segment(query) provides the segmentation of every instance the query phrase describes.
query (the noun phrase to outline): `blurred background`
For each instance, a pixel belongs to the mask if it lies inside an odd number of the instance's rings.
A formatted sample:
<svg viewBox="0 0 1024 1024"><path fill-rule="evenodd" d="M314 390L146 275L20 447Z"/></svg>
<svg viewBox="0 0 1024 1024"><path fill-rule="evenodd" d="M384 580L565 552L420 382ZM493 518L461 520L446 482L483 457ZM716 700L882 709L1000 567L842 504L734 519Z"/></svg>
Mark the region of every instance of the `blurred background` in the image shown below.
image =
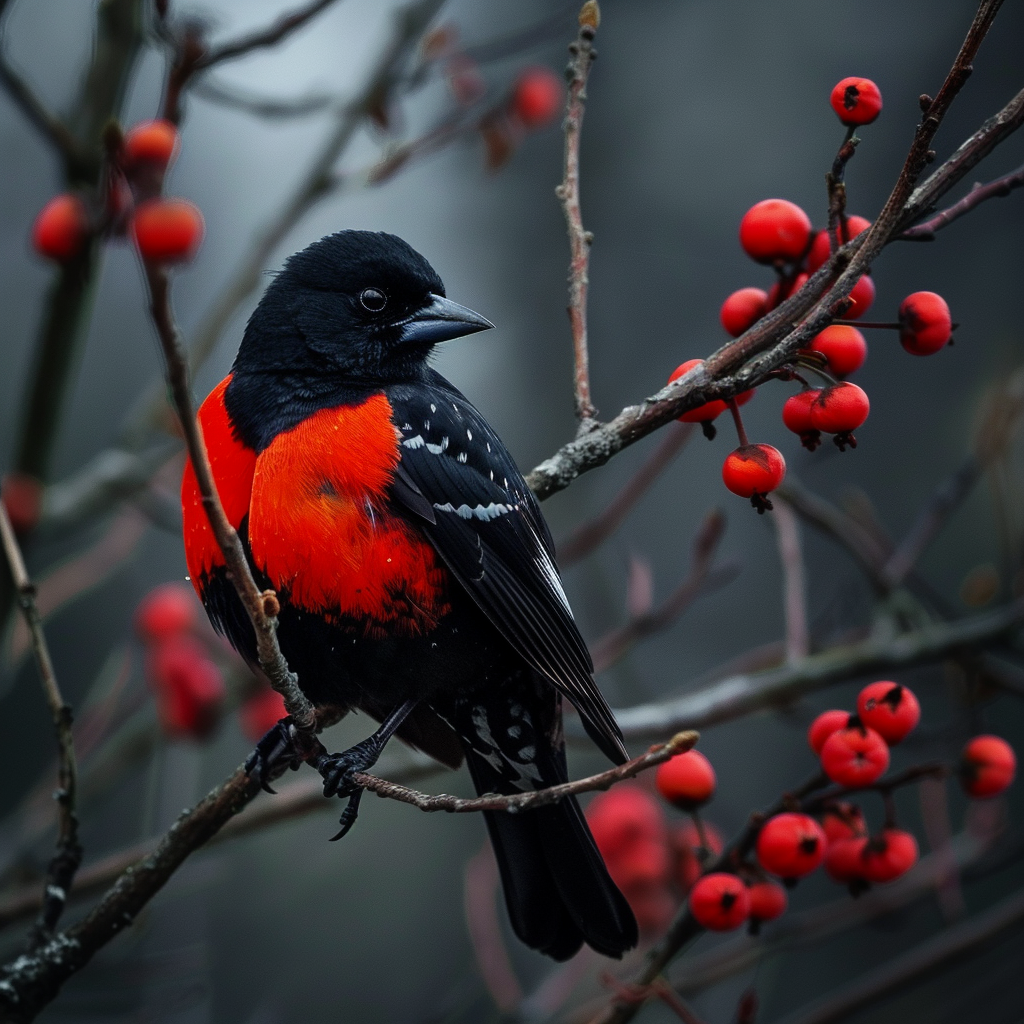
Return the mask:
<svg viewBox="0 0 1024 1024"><path fill-rule="evenodd" d="M657 391L678 364L722 345L719 304L735 288L770 285L770 271L749 262L736 241L740 217L757 200L776 196L799 203L821 227L826 211L824 175L843 136L827 98L837 80L855 73L877 81L886 103L848 168L848 211L874 218L896 179L919 116L918 94L937 91L973 15L969 4L604 0L581 149L584 225L593 232L590 303L592 390L603 419ZM502 1018L480 972L465 920L465 868L484 846L484 823L475 816L423 815L397 803L367 799L355 832L331 845L336 805L195 855L127 933L68 985L43 1020L286 1022L310 1019L407 1022L545 1019L601 997L597 963L587 962L564 1005L547 995ZM103 741L82 756L85 863L155 835L241 761L252 745L232 713L203 741L162 735L145 678L146 654L131 625L137 604L156 585L186 576L173 510L180 466L173 436L139 413L159 390L161 364L137 257L128 243L107 244L69 376L45 482L66 482L111 448L159 455L155 487L87 516L46 518L26 542L30 570L51 602L46 625L61 684L81 719L93 707ZM522 137L504 165L488 171L480 132L468 132L372 186L364 174L393 140L415 138L456 108L442 63L394 103L388 130L365 122L336 165L345 181L292 225L261 268L272 273L290 253L340 227L399 233L433 263L452 298L488 316L497 330L445 345L436 363L490 418L525 472L574 436L571 345L565 312L568 247L554 188L562 176L559 121ZM1024 219L1020 193L985 204L926 244L894 243L874 265L877 319L892 320L903 296L924 288L944 295L959 325L954 346L927 360L909 357L888 332L869 332L870 356L857 377L873 408L855 451L806 453L778 417L791 385L767 385L744 410L751 440L776 444L803 485L837 503L870 503L895 538L969 452L990 391L1023 365ZM185 101L181 152L166 187L203 209L208 234L196 260L175 274L174 305L186 341L192 340L263 229L300 183L337 116L323 104L301 117L256 117L227 99L348 98L357 92L393 30L394 3L344 0L279 45L218 66ZM697 433L611 540L566 573L566 587L584 634L592 643L626 621L627 579L650 581L656 605L687 576L692 538L710 509L722 508L728 523L718 558L739 572L599 677L616 709L694 690L722 674L721 665L784 636L782 576L771 516L759 516L720 484L731 425L711 444ZM15 467L41 318L55 270L30 249L31 225L41 206L66 187L58 159L4 93L0 93L0 347L0 468ZM937 931L955 911L931 897L810 946L798 946L691 995L693 1008L710 1024L732 1020L740 993L755 983L763 1021L775 1021ZM8 620L1 677L0 867L8 889L31 882L49 856L53 742L33 663ZM918 566L952 618L1022 593L1020 440L958 510ZM717 769L720 789L706 816L727 835L815 768L802 733L817 710L852 705L859 679L786 707L707 730L700 744ZM576 4L448 0L437 17L479 61L484 104L500 104L524 66L563 67L576 27ZM4 53L52 110L71 111L93 47L97 4L22 0L3 11ZM1018 1021L1024 1014L1017 978L1024 937L1020 926L983 954L851 1020ZM997 731L1019 746L1024 730L1020 695L970 691L956 666L931 665L901 676L922 698L925 728L898 763L954 755L971 731ZM1013 96L1024 82L1024 8L1006 4L936 142L940 160ZM802 527L814 646L872 625L875 598L855 563L834 540ZM544 504L556 539L603 510L660 441L652 436ZM269 24L288 6L279 0L171 4L171 19L201 18L214 44ZM143 3L146 30L119 115L125 126L157 115L168 60ZM962 885L965 909L978 912L1022 884L1024 859L1009 856ZM259 290L242 301L194 380L198 400L227 372ZM535 995L554 967L516 944L500 909L502 931L521 991ZM973 176L987 181L1021 165L1024 137L1011 137ZM825 877L813 877L790 894L797 912L843 896ZM993 814L1007 821L1003 850L1019 845L1024 802L1019 786ZM917 790L900 793L901 820L924 840ZM327 744L338 750L371 730L366 718L337 726ZM447 774L422 781L425 788L468 794L468 778ZM575 775L601 769L600 758L581 744L571 754ZM963 829L968 805L952 784L948 811L954 832ZM23 925L14 920L0 938L6 952L18 950ZM649 1005L643 1021L673 1020L667 1006ZM240 674L214 645L230 681Z"/></svg>

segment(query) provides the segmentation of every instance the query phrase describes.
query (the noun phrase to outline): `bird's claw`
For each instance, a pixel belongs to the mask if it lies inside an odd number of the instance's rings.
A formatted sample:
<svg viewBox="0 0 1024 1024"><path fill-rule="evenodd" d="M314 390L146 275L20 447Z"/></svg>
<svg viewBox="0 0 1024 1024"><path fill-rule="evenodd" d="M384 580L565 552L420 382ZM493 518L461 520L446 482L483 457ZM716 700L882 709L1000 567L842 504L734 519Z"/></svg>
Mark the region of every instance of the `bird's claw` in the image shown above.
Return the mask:
<svg viewBox="0 0 1024 1024"><path fill-rule="evenodd" d="M294 726L290 717L285 717L267 732L258 742L244 764L244 769L250 777L255 776L263 790L269 793L275 793L268 781L286 767L296 771L302 762L302 757L296 745Z"/></svg>
<svg viewBox="0 0 1024 1024"><path fill-rule="evenodd" d="M359 805L364 789L351 778L354 773L364 772L373 767L380 755L382 746L375 737L371 737L341 753L325 755L318 759L315 766L324 779L324 796L349 798L340 818L340 830L331 840L338 840L348 833L357 818Z"/></svg>

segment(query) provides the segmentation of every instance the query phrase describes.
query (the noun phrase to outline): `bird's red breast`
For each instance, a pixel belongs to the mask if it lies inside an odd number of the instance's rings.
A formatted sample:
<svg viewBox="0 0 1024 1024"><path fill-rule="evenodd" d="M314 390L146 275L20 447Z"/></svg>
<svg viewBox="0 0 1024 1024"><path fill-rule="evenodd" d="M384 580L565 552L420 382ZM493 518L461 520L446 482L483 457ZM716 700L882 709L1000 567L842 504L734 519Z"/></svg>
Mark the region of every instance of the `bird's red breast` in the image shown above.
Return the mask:
<svg viewBox="0 0 1024 1024"><path fill-rule="evenodd" d="M237 528L248 513L248 537L254 563L287 602L371 636L412 635L434 628L449 608L446 597L448 575L431 545L410 525L390 512L387 492L400 457L391 406L383 394L374 395L359 405L322 409L277 436L258 456L235 438L224 402L225 381L208 397L198 415L227 517ZM199 499L190 465L183 481L186 552L191 575L198 587L203 573L222 562Z"/></svg>

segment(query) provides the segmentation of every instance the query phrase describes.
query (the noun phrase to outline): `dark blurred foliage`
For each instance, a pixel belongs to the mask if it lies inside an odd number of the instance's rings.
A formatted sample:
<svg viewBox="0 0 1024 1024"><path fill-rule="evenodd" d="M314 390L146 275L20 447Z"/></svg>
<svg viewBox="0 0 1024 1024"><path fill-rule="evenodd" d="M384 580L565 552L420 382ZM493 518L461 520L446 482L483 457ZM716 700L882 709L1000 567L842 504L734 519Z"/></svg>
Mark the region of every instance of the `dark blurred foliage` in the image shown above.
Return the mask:
<svg viewBox="0 0 1024 1024"><path fill-rule="evenodd" d="M880 83L886 106L848 168L849 210L872 218L892 187L919 116L918 94L937 90L972 16L969 4L605 0L583 137L583 219L595 236L591 269L591 358L594 398L604 417L660 388L676 365L720 346L719 303L734 288L770 282L739 250L737 222L752 202L775 195L800 203L820 225L827 210L823 176L842 137L827 97L839 77L861 73ZM332 819L317 815L195 857L144 915L43 1016L48 1020L279 1022L318 1020L431 1022L498 1020L478 975L463 920L463 865L485 840L481 820L419 813L389 801L367 801L358 828L341 844L328 844ZM500 173L485 173L476 138L412 164L387 185L332 195L292 230L269 265L341 226L390 230L410 240L443 275L449 296L489 316L498 330L448 345L436 363L482 408L527 469L572 436L571 351L564 309L567 242L553 189L561 174L561 134L554 128L529 138ZM936 486L964 457L985 391L1024 361L1020 308L1024 229L1020 194L990 202L925 244L892 244L875 266L878 318L890 319L903 295L923 288L943 293L960 325L955 346L930 359L911 359L888 334L876 334L860 380L873 402L857 451L805 453L778 420L784 385L767 386L745 410L752 439L778 444L803 483L837 501L853 487L869 495L882 522L898 538ZM677 626L645 643L600 681L615 707L683 691L718 663L782 635L780 572L772 524L721 487L719 465L731 445L726 425L714 445L697 436L610 543L568 575L567 590L590 640L623 621L626 568L632 553L653 563L656 595L666 594L686 573L691 535L713 505L729 516L723 555L741 559L739 579L694 606ZM267 123L192 97L169 191L195 200L207 215L208 239L194 264L176 275L175 306L187 337L259 226L288 192L325 129L324 116ZM63 477L111 444L160 365L135 256L126 245L109 246L72 395L64 411L53 476ZM3 310L0 465L11 456L43 293L52 272L26 246L33 215L61 187L54 157L6 99L0 99L0 306ZM129 561L47 624L60 678L73 703L129 648L136 680L141 659L129 630L132 608L152 585L185 574L179 537L150 528ZM700 744L719 774L719 794L708 814L727 832L814 768L802 731L816 709L853 703L854 683L770 716L756 716L709 731ZM386 4L346 0L283 46L225 67L218 80L265 95L298 96L314 89L349 94L384 36ZM243 757L248 745L232 720L209 745L167 744L83 822L89 858L159 830ZM934 932L941 920L933 900L894 916L763 964L756 976L763 1021L774 1020ZM1024 936L1019 930L991 950L857 1020L1018 1021L1024 1009L1015 975ZM18 2L6 19L6 52L54 108L67 107L90 43L94 3ZM1024 10L1008 2L937 140L941 159L1022 86ZM443 13L468 44L493 38L566 10L545 40L485 69L499 91L525 62L561 67L575 28L572 4L452 0ZM967 714L955 673L940 666L908 672L931 728L906 757L952 755L972 727L1024 740L1020 698L1005 695ZM3 809L13 807L51 759L51 732L29 663L3 674ZM922 561L923 576L961 614L960 581L980 563L1002 564L989 490L980 485ZM871 595L850 558L831 541L804 529L814 639L871 621ZM649 438L545 505L556 537L604 507L657 440ZM216 40L270 21L281 2L222 2L188 6L212 20ZM163 61L150 49L136 71L124 123L154 116L161 88ZM31 569L38 574L96 539L104 523L31 548ZM727 1022L751 976L738 976L692 1001L705 1021ZM1024 881L1021 861L966 887L968 908L981 909ZM227 371L252 300L235 318L195 385L200 397ZM401 113L411 126L427 124L450 101L440 81ZM1020 165L1024 137L1013 137L981 168L984 181ZM836 896L836 888L817 876L791 894L797 910ZM510 941L515 965L528 988L551 968ZM357 719L338 727L336 746L363 736L369 723ZM904 792L900 812L921 836L915 793ZM1009 796L1010 828L1024 824L1022 786ZM366 136L342 164L359 168L375 151ZM580 749L575 770L597 769L598 758ZM434 785L464 793L467 780L447 776ZM953 826L963 821L964 800L952 794ZM650 1005L643 1020L670 1019L666 1007Z"/></svg>

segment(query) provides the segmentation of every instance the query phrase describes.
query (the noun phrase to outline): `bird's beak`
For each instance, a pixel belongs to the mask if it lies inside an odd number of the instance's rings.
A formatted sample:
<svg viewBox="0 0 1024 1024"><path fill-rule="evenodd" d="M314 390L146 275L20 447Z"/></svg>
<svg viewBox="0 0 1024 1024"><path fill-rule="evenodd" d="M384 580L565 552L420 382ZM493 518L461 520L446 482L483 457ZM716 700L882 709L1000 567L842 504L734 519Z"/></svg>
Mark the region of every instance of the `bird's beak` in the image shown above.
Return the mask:
<svg viewBox="0 0 1024 1024"><path fill-rule="evenodd" d="M431 294L431 303L417 311L414 315L396 325L400 330L401 343L424 344L434 344L492 328L494 324L475 312L442 296Z"/></svg>

